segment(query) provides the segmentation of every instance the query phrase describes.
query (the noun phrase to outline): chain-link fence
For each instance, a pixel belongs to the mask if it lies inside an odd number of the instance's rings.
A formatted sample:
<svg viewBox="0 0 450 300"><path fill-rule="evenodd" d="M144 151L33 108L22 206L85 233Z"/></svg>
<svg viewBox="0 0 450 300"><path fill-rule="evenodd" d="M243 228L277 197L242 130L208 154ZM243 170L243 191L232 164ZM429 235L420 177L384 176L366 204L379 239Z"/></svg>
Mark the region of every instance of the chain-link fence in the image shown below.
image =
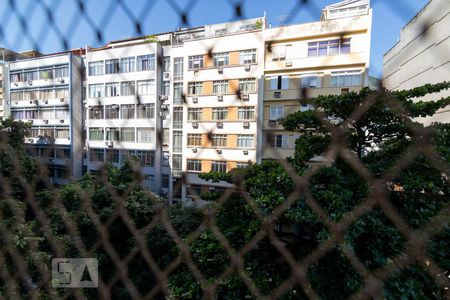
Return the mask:
<svg viewBox="0 0 450 300"><path fill-rule="evenodd" d="M147 112L153 120L143 125L155 129L153 155L142 149L129 153L126 139L112 139L116 153L104 151L101 162L90 168L91 149L84 149L85 176L65 185L52 185L48 164L29 158L22 140L30 129L13 122L3 121L0 145L0 295L4 298L99 298L240 299L244 298L329 299L353 298L358 299L443 299L449 297L449 143L449 128L441 125L425 127L410 120L415 117L432 114L450 101L445 97L437 105L415 104L415 98L449 89L448 82L405 92L377 91L311 98L309 89L299 87L299 104L312 103L316 109L286 117L283 124L287 129L301 133L293 158L252 164L225 174L213 172L203 178L211 185L220 182L220 190L209 204L198 207L173 205L174 193L162 197L141 186L148 176L146 163L163 168L166 152L173 156L174 150L165 150L163 145L175 142L167 138L164 128L174 128L174 107L192 107L192 95L184 85L180 104L174 104L166 111L160 98L149 101L147 95L136 93L137 87L133 86L133 116L141 106L157 104ZM14 49L25 38L39 51L48 31L35 35L30 21L33 10L43 10L46 16L46 28L51 28L65 52L74 46L71 40L78 23L86 22L100 45L107 44L104 33L113 14L120 10L135 27L129 35L144 36L137 44L152 44L162 36L148 36L143 24L154 7L154 1L146 1L140 12L135 12L126 1L107 1L107 10L99 25L93 21L86 1L73 1L77 8L67 32L58 27L53 10L59 4L46 1L30 1L24 12L11 0L1 13L0 38L6 48ZM102 100L104 94L92 97L86 84L83 98L89 98L83 107L85 123L70 125L89 128L91 109L101 105L103 128L132 127L135 120L125 119L120 125L112 118L107 120L105 106L114 104ZM133 39L110 43L103 48L80 50L76 54L89 55L108 48L111 60L136 55ZM190 28L190 12L198 2L194 0L182 5L175 1L166 2L179 17L179 25ZM185 168L170 190L186 189L185 193L196 198L203 198ZM301 10L316 15L321 9L313 1L297 1L293 8L287 8L288 24ZM22 33L10 46L6 43L7 27L13 17L19 21ZM221 39L197 42L198 50L212 60ZM238 85L229 85L229 93L234 94L227 106L240 106L248 94ZM227 1L235 13L230 22L245 19L245 1ZM165 69L164 56L156 55L155 76L139 78L157 81ZM273 50L270 42L266 43L257 26L249 29L268 54ZM250 68L246 76L264 85L264 69ZM399 8L412 10L408 1L385 1L392 11L398 12ZM67 155L59 147L43 147L42 157ZM273 144L273 132L261 130L261 143ZM210 143L219 128L200 127ZM111 81L130 82L126 74L119 73ZM255 118L255 128L264 128L263 118ZM427 41L426 29L434 20L425 23L421 40ZM196 159L207 149L200 143ZM230 160L225 154L217 152L220 161ZM198 71L192 81L205 80ZM114 154L122 164L114 169ZM163 87L156 86L157 93L164 96ZM159 182L155 193L159 195L163 185ZM80 74L91 72L87 64ZM278 29L281 36L287 28L283 26ZM77 262L74 258L94 259ZM184 122L180 131L191 125ZM261 97L254 105L263 105ZM254 94L265 92L257 87ZM444 56L449 54L440 52L435 56ZM104 131L102 142L108 140Z"/></svg>

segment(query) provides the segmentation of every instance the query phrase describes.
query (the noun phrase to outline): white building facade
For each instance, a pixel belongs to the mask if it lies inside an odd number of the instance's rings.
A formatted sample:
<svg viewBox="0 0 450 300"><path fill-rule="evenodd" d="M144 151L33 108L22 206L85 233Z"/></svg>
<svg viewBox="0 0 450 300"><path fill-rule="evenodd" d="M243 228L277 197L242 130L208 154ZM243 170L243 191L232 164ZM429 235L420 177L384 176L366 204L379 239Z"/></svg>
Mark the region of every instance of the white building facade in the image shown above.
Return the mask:
<svg viewBox="0 0 450 300"><path fill-rule="evenodd" d="M384 55L383 64L383 86L388 89L397 91L409 89L427 84L435 84L441 82L450 80L450 6L448 0L432 0L400 31L400 40ZM425 118L417 118L417 120L425 124L429 124L433 122L439 122L446 123L450 122L450 109L448 107L439 111L434 116ZM432 94L416 100L434 100L450 96L450 89L436 94Z"/></svg>
<svg viewBox="0 0 450 300"><path fill-rule="evenodd" d="M9 101L6 116L11 115L14 119L31 123L31 128L25 140L26 146L30 154L48 165L51 181L56 184L63 184L69 182L71 178L79 178L82 174L82 91L82 57L69 53L63 53L35 58L25 59L8 63L9 75L8 89Z"/></svg>

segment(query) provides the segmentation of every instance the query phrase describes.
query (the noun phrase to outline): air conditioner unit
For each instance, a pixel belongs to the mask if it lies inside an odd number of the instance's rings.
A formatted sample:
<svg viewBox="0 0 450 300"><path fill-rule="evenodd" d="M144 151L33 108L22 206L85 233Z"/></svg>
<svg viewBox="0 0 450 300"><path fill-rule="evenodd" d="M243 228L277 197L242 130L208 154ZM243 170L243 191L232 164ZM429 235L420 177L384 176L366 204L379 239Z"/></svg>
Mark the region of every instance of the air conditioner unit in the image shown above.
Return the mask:
<svg viewBox="0 0 450 300"><path fill-rule="evenodd" d="M30 86L34 83L30 80L29 79L28 83Z"/></svg>
<svg viewBox="0 0 450 300"><path fill-rule="evenodd" d="M61 77L59 77L57 81L60 83L64 83L64 79Z"/></svg>
<svg viewBox="0 0 450 300"><path fill-rule="evenodd" d="M198 103L198 97L192 97L192 102L194 103Z"/></svg>
<svg viewBox="0 0 450 300"><path fill-rule="evenodd" d="M249 101L249 95L247 94L242 94L241 97L242 101Z"/></svg>
<svg viewBox="0 0 450 300"><path fill-rule="evenodd" d="M28 102L31 104L33 104L33 101L31 100Z"/></svg>
<svg viewBox="0 0 450 300"><path fill-rule="evenodd" d="M220 149L216 149L216 151L218 154L222 154L222 150Z"/></svg>
<svg viewBox="0 0 450 300"><path fill-rule="evenodd" d="M16 82L13 83L15 84L13 85L18 86L18 83Z"/></svg>
<svg viewBox="0 0 450 300"><path fill-rule="evenodd" d="M16 106L18 103L18 101L15 101Z"/></svg>
<svg viewBox="0 0 450 300"><path fill-rule="evenodd" d="M243 154L246 155L248 155L249 151L248 153L248 150L243 150Z"/></svg>
<svg viewBox="0 0 450 300"><path fill-rule="evenodd" d="M64 102L65 100L65 98L60 98L60 102Z"/></svg>
<svg viewBox="0 0 450 300"><path fill-rule="evenodd" d="M217 124L216 124L218 128L223 128L224 124L223 126L223 122L217 122Z"/></svg>
<svg viewBox="0 0 450 300"><path fill-rule="evenodd" d="M35 102L33 103L37 105L38 104L38 100L32 100Z"/></svg>
<svg viewBox="0 0 450 300"><path fill-rule="evenodd" d="M247 129L250 127L250 122L243 122L243 127Z"/></svg>
<svg viewBox="0 0 450 300"><path fill-rule="evenodd" d="M217 99L219 102L223 102L223 95L217 95Z"/></svg>
<svg viewBox="0 0 450 300"><path fill-rule="evenodd" d="M286 61L285 63L286 67L292 67L292 61Z"/></svg>
<svg viewBox="0 0 450 300"><path fill-rule="evenodd" d="M218 73L223 73L223 67L222 66L219 66L217 67Z"/></svg>
<svg viewBox="0 0 450 300"><path fill-rule="evenodd" d="M42 101L46 104L48 104L48 100L46 99L45 99Z"/></svg>
<svg viewBox="0 0 450 300"><path fill-rule="evenodd" d="M166 188L161 188L160 193L162 193L160 194L164 196L168 195L169 190Z"/></svg>
<svg viewBox="0 0 450 300"><path fill-rule="evenodd" d="M33 120L29 119L31 120L28 120L26 121L30 123L33 124Z"/></svg>
<svg viewBox="0 0 450 300"><path fill-rule="evenodd" d="M160 111L159 114L160 117L164 117L165 115L166 114L162 111Z"/></svg>
<svg viewBox="0 0 450 300"><path fill-rule="evenodd" d="M48 124L48 120L44 120L42 121L46 124Z"/></svg>
<svg viewBox="0 0 450 300"><path fill-rule="evenodd" d="M281 98L281 92L274 92L274 98Z"/></svg>
<svg viewBox="0 0 450 300"><path fill-rule="evenodd" d="M166 95L160 95L159 98L160 101L164 101L168 100L168 96Z"/></svg>
<svg viewBox="0 0 450 300"><path fill-rule="evenodd" d="M64 123L64 119L62 119L61 118L60 123Z"/></svg>
<svg viewBox="0 0 450 300"><path fill-rule="evenodd" d="M199 125L198 122L193 122L192 125L193 128L198 128Z"/></svg>
<svg viewBox="0 0 450 300"><path fill-rule="evenodd" d="M169 81L170 79L170 72L163 72L163 80L165 81Z"/></svg>
<svg viewBox="0 0 450 300"><path fill-rule="evenodd" d="M33 138L29 138L28 141L30 143L34 143L34 139Z"/></svg>
<svg viewBox="0 0 450 300"><path fill-rule="evenodd" d="M198 149L197 148L193 148L192 151L193 153L197 153Z"/></svg>
<svg viewBox="0 0 450 300"><path fill-rule="evenodd" d="M251 67L251 65L249 64L245 64L245 66L244 66L246 71L250 71Z"/></svg>
<svg viewBox="0 0 450 300"><path fill-rule="evenodd" d="M277 121L275 120L269 120L268 122L268 126L271 127L276 127L276 125Z"/></svg>
<svg viewBox="0 0 450 300"><path fill-rule="evenodd" d="M169 109L169 105L167 104L163 104L159 107L163 110L168 110Z"/></svg>
<svg viewBox="0 0 450 300"><path fill-rule="evenodd" d="M113 146L113 141L106 141L105 144L108 148L112 148Z"/></svg>

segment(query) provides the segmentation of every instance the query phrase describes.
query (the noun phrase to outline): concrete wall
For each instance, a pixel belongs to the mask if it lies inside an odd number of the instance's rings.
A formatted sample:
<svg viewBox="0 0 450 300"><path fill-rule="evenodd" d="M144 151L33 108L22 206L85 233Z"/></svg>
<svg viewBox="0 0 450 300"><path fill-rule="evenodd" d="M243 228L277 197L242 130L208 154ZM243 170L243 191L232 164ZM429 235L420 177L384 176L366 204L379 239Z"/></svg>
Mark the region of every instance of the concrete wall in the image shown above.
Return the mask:
<svg viewBox="0 0 450 300"><path fill-rule="evenodd" d="M398 43L384 55L383 64L383 86L390 90L404 90L409 89L429 83L433 84L444 81L450 80L450 6L448 0L432 0L404 27L400 33L400 39ZM450 122L450 107L440 110L434 117L420 118L416 120L427 124L434 122ZM434 100L450 96L450 90L448 90L437 94L429 95L419 100Z"/></svg>

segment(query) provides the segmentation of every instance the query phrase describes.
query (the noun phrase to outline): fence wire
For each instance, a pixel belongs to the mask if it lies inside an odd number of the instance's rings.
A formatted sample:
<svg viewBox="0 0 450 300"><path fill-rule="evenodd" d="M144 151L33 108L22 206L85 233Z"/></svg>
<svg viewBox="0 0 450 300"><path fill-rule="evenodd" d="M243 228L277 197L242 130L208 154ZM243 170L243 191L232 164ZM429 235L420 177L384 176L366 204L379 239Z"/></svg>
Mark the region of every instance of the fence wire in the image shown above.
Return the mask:
<svg viewBox="0 0 450 300"><path fill-rule="evenodd" d="M418 265L425 270L437 287L442 290L441 298L450 298L448 269L435 261L426 250L429 245L448 226L450 219L448 199L444 206L424 224L415 227L392 203L387 183L392 182L420 156L425 157L434 169L438 170L448 183L450 174L448 163L436 149L434 128L410 126L412 141L391 167L381 174L374 174L348 146L346 124L337 126L319 111L313 111L331 137L331 142L323 155L324 159L300 175L287 160L279 161L293 182L293 189L282 203L269 213L263 211L242 182L243 178L238 176L216 201L191 214L201 214L200 222L180 227L173 208L148 190L136 190L143 177L139 165L132 164L128 174L117 172L119 179L127 180L128 186L117 188L121 184L112 182L110 170L101 168L92 178L63 191L50 183L47 164L37 164L36 169L30 170L19 155L7 149L12 142L4 133L1 137L0 150L9 161L0 161L3 166L8 165L9 176L0 175L0 242L0 297L11 299L27 298L36 299L46 297L52 299L116 298L133 299L175 298L172 291L178 283L171 283L173 273L188 272L199 287L198 295L184 294L182 298L191 299L199 295L206 299L216 299L223 283L235 275L248 291L248 298L275 299L286 297L317 299L324 297L310 281L311 269L336 250L358 275L362 283L348 297L352 299L382 299L385 283L412 265ZM148 16L154 12L156 1L145 1L141 11L135 11L127 1L117 0L105 1L106 10L99 23L94 21L87 1L72 0L76 10L69 13L70 25L66 31L57 24L55 12L60 5L59 1L29 0L23 12L14 0L9 0L1 13L0 42L8 49L20 48L24 40L32 44L35 50L40 51L50 31L56 36L62 49L66 51L81 46L72 44L73 37L80 23L85 21L99 46L107 43L104 32L108 29L113 14L120 10L133 25L131 36L141 36L153 32L145 27ZM310 182L323 168L341 158L362 178L369 188L368 195L338 220L331 218L329 212L313 195ZM380 211L402 237L404 245L401 252L390 258L390 262L374 269L368 267L364 260L346 240L345 235L356 222L372 211ZM304 201L327 231L329 236L300 258L288 246L276 224L298 201ZM97 289L56 289L52 287L51 259L66 257L98 258L101 263ZM236 194L240 195L248 210L244 216L252 215L258 227L237 249L218 225L217 219ZM268 291L252 278L246 258L266 240L271 245L275 260L290 270L289 275ZM217 255L223 255L228 263L223 270L214 270L213 281L206 266L215 269L214 261L198 262L196 243L203 241L206 232L217 242ZM186 3L168 0L168 6L180 17L177 26L191 27L191 13L198 4L197 0L191 0ZM321 10L314 1L302 0L287 8L288 23L295 19L301 11L316 16ZM153 243L162 236L157 232L164 232L168 243L175 246L170 261L164 261L166 253L152 253ZM348 119L357 122L376 103L379 96L371 94ZM234 14L229 22L246 18L244 7L248 1L227 1ZM46 19L38 35L31 29L34 25L30 22L35 10L44 10ZM395 13L406 10L413 11L409 0L383 1ZM129 249L118 249L116 227L118 223L127 235L123 243L133 244ZM94 203L93 185L100 186L111 199L102 199L103 203ZM7 39L7 30L11 22L19 22L22 35ZM184 171L177 185L186 184L191 195L200 197ZM220 39L213 43L205 42L198 52L207 54L211 58ZM383 91L385 98L390 97L397 113L401 114L406 109L397 103L395 96ZM136 207L129 203L133 197L147 199L150 207L133 202ZM278 269L266 270L267 278L279 278ZM184 88L182 107L189 107L187 87ZM142 283L129 275L136 270L142 273ZM93 241L86 243L81 233L95 235ZM236 88L235 105L241 104L241 92ZM163 128L156 133L159 145L163 143ZM132 55L128 47L124 47L120 56ZM264 143L271 143L271 133L265 133ZM308 90L301 89L302 98L308 98ZM251 70L248 77L258 77L256 71ZM102 205L110 205L110 211L102 211ZM122 74L116 74L118 81L126 80ZM141 104L142 99L136 96L135 105ZM208 140L215 133L214 129L208 133ZM287 27L279 27L280 36ZM157 60L158 66L162 68L163 61ZM267 44L267 51L271 52L271 45ZM169 114L166 121L173 122ZM258 121L257 126L262 128L263 124ZM197 156L201 157L201 147Z"/></svg>

